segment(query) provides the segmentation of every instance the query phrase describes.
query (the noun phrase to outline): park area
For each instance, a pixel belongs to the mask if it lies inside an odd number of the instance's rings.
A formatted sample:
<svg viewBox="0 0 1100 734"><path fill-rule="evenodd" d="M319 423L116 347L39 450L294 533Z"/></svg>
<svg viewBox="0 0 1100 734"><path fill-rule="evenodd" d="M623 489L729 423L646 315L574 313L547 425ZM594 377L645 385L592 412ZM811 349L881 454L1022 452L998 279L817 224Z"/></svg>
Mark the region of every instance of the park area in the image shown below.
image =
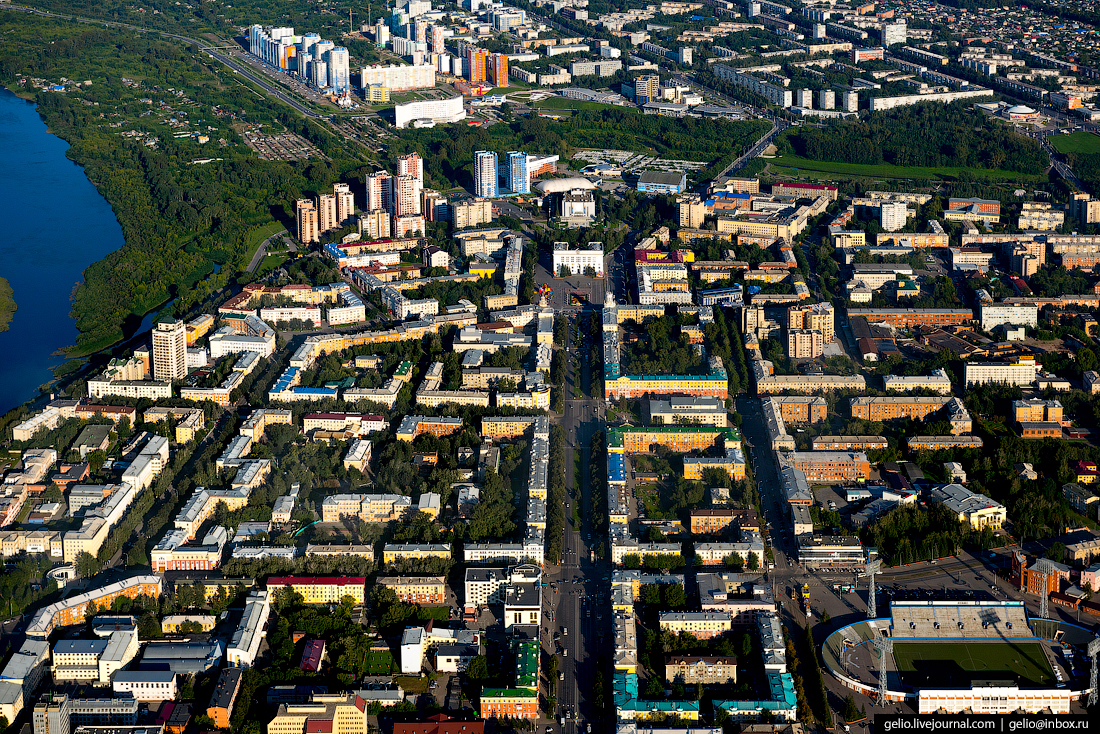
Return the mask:
<svg viewBox="0 0 1100 734"><path fill-rule="evenodd" d="M1047 138L1048 142L1060 153L1064 154L1073 153L1100 153L1100 136L1090 132L1077 132L1067 135L1052 135Z"/></svg>
<svg viewBox="0 0 1100 734"><path fill-rule="evenodd" d="M1048 687L1054 685L1054 673L1047 659L1041 642L994 641L988 642L959 641L946 642L895 642L893 656L896 668L903 683L910 688L968 688L973 681L1010 681L1023 687Z"/></svg>
<svg viewBox="0 0 1100 734"><path fill-rule="evenodd" d="M859 178L921 180L938 179L951 181L959 179L964 171L974 180L1036 182L1046 180L1046 176L1028 174L998 169L967 168L946 166L942 167L901 166L889 164L872 165L826 161L817 161L792 155L782 155L770 160L769 172L778 178L797 177L824 180L835 180Z"/></svg>

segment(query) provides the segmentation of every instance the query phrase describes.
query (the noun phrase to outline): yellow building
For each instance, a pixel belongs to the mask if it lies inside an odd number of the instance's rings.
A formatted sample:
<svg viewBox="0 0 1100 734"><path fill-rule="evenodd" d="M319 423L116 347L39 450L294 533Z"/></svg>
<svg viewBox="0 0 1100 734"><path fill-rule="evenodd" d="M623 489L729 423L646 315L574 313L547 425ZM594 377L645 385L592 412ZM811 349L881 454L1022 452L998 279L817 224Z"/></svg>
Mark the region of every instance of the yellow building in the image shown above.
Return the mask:
<svg viewBox="0 0 1100 734"><path fill-rule="evenodd" d="M688 633L699 639L706 639L722 635L732 629L732 621L729 613L719 612L664 612L659 615L660 628L677 634Z"/></svg>
<svg viewBox="0 0 1100 734"><path fill-rule="evenodd" d="M1061 422L1063 418L1063 405L1057 400L1029 399L1013 401L1014 418L1016 422L1038 422L1042 421L1055 422Z"/></svg>
<svg viewBox="0 0 1100 734"><path fill-rule="evenodd" d="M215 324L215 319L213 315L209 314L202 314L186 324L186 342L188 346L192 346L203 336L212 330Z"/></svg>
<svg viewBox="0 0 1100 734"><path fill-rule="evenodd" d="M321 604L340 603L344 597L351 597L358 605L365 602L365 577L296 577L272 577L267 580L267 587L270 591L282 588L290 588L302 595L306 604Z"/></svg>
<svg viewBox="0 0 1100 734"><path fill-rule="evenodd" d="M202 632L209 632L215 627L216 621L216 617L212 615L171 615L162 619L161 624L163 634L174 634L179 632L181 627L187 623L195 623L199 624Z"/></svg>
<svg viewBox="0 0 1100 734"><path fill-rule="evenodd" d="M384 587L393 589L400 601L408 603L421 604L441 604L446 602L446 579L442 576L401 576L399 577L382 577L377 580L377 584Z"/></svg>
<svg viewBox="0 0 1100 734"><path fill-rule="evenodd" d="M492 439L511 438L523 435L535 424L536 420L535 416L517 416L513 417L482 417L481 430L482 439Z"/></svg>
<svg viewBox="0 0 1100 734"><path fill-rule="evenodd" d="M329 694L314 693L309 704L286 704L280 705L276 715L267 725L267 734L300 734L325 732L323 734L363 734L367 729L367 706L361 703L362 699L353 692Z"/></svg>
<svg viewBox="0 0 1100 734"><path fill-rule="evenodd" d="M404 559L413 559L436 558L450 559L452 554L450 545L445 544L386 544L383 549L383 564L391 564Z"/></svg>

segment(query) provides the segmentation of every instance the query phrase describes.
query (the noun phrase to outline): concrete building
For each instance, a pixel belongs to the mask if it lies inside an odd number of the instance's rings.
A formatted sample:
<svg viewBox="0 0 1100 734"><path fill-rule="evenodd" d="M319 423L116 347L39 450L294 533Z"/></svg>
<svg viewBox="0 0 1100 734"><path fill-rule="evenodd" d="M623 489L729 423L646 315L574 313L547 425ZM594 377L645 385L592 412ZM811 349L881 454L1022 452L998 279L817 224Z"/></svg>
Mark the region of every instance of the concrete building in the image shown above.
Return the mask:
<svg viewBox="0 0 1100 734"><path fill-rule="evenodd" d="M866 480L870 473L870 464L866 454L862 452L818 451L801 452L795 451L780 457L781 465L802 471L809 482L826 483L849 482Z"/></svg>
<svg viewBox="0 0 1100 734"><path fill-rule="evenodd" d="M964 366L964 379L966 387L978 384L985 384L989 383L1022 386L1032 385L1038 376L1039 367L1032 361L1022 360L1016 363L1010 363L966 362Z"/></svg>
<svg viewBox="0 0 1100 734"><path fill-rule="evenodd" d="M992 331L998 326L1007 325L1036 327L1038 323L1038 307L1034 304L1004 303L1004 302L982 304L980 308L981 325L983 330Z"/></svg>
<svg viewBox="0 0 1100 734"><path fill-rule="evenodd" d="M161 322L156 325L152 333L153 351L153 377L159 381L169 381L183 378L187 375L186 326L185 322Z"/></svg>
<svg viewBox="0 0 1100 734"><path fill-rule="evenodd" d="M932 488L931 498L940 503L958 515L960 521L967 522L975 531L987 528L995 530L1000 528L1007 519L1007 511L1003 505L983 495L977 494L958 484L950 484Z"/></svg>
<svg viewBox="0 0 1100 734"><path fill-rule="evenodd" d="M687 424L710 425L726 428L728 420L724 402L717 397L681 397L673 396L666 400L656 400L651 398L647 401L649 425L674 425Z"/></svg>
<svg viewBox="0 0 1100 734"><path fill-rule="evenodd" d="M433 127L438 124L454 123L465 119L466 115L462 96L458 96L443 100L435 100L417 101L394 105L396 127L400 129L407 128L410 124L414 127Z"/></svg>
<svg viewBox="0 0 1100 734"><path fill-rule="evenodd" d="M326 577L289 577L270 577L267 582L268 592L277 592L281 588L290 588L302 595L306 604L338 604L346 597L350 597L357 605L365 602L365 577L334 576Z"/></svg>
<svg viewBox="0 0 1100 734"><path fill-rule="evenodd" d="M588 248L571 248L566 242L555 242L553 251L552 258L553 275L559 275L565 267L572 275L583 275L590 267L597 277L602 277L604 269L604 255L602 243L589 243Z"/></svg>
<svg viewBox="0 0 1100 734"><path fill-rule="evenodd" d="M659 617L659 625L661 629L669 631L674 634L687 633L692 635L698 639L707 639L723 635L732 629L732 622L728 613L718 612L660 612Z"/></svg>

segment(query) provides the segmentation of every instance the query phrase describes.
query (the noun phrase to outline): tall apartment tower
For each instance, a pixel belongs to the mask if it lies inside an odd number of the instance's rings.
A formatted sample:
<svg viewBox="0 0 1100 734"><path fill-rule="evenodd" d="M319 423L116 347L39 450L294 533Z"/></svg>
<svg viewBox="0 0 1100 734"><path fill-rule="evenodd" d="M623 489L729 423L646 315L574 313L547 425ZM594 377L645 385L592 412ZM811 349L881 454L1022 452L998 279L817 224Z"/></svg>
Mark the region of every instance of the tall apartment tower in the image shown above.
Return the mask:
<svg viewBox="0 0 1100 734"><path fill-rule="evenodd" d="M491 55L489 80L494 87L509 87L509 74L508 59L507 55L498 53Z"/></svg>
<svg viewBox="0 0 1100 734"><path fill-rule="evenodd" d="M831 89L821 89L818 94L818 107L823 110L831 110L835 108L836 103L835 92Z"/></svg>
<svg viewBox="0 0 1100 734"><path fill-rule="evenodd" d="M642 75L634 79L635 97L636 104L644 104L659 99L660 91L660 79L658 75Z"/></svg>
<svg viewBox="0 0 1100 734"><path fill-rule="evenodd" d="M410 175L398 175L393 180L395 215L399 216L421 215L421 195L422 187L417 177Z"/></svg>
<svg viewBox="0 0 1100 734"><path fill-rule="evenodd" d="M498 186L497 153L490 151L476 151L474 159L474 171L475 195L479 197L496 197L499 190Z"/></svg>
<svg viewBox="0 0 1100 734"><path fill-rule="evenodd" d="M296 201L296 209L299 241L306 244L319 241L318 212L313 201L306 199L301 199Z"/></svg>
<svg viewBox="0 0 1100 734"><path fill-rule="evenodd" d="M316 209L317 207L318 228L320 232L326 232L338 228L339 224L337 205L337 196L334 194L322 194L317 197Z"/></svg>
<svg viewBox="0 0 1100 734"><path fill-rule="evenodd" d="M504 181L504 188L515 193L530 193L530 177L527 162L527 153L513 151L507 153L501 167L501 177Z"/></svg>
<svg viewBox="0 0 1100 734"><path fill-rule="evenodd" d="M414 152L397 158L397 175L402 176L415 176L423 187L424 183L423 160L418 153Z"/></svg>
<svg viewBox="0 0 1100 734"><path fill-rule="evenodd" d="M344 93L350 91L351 84L350 67L350 55L347 48L338 46L327 51L325 60L327 64L328 78L329 85L334 93Z"/></svg>
<svg viewBox="0 0 1100 734"><path fill-rule="evenodd" d="M842 99L843 97L843 111L848 112L858 112L859 104L858 93L854 91L843 92Z"/></svg>
<svg viewBox="0 0 1100 734"><path fill-rule="evenodd" d="M880 223L883 229L888 232L892 232L900 230L905 226L908 213L908 205L902 201L895 202L882 202L880 209Z"/></svg>
<svg viewBox="0 0 1100 734"><path fill-rule="evenodd" d="M392 205L392 179L389 173L385 171L377 171L367 176L365 180L366 188L366 211L372 211L378 209L390 209Z"/></svg>
<svg viewBox="0 0 1100 734"><path fill-rule="evenodd" d="M474 47L467 48L466 59L466 64L467 80L471 82L483 82L487 80L487 69L488 53L485 49Z"/></svg>
<svg viewBox="0 0 1100 734"><path fill-rule="evenodd" d="M341 224L345 222L353 216L355 211L354 195L351 190L349 185L344 183L338 183L334 185L334 194L336 199L337 221Z"/></svg>
<svg viewBox="0 0 1100 734"><path fill-rule="evenodd" d="M185 378L187 374L186 355L186 326L183 321L167 323L162 322L156 325L152 335L153 347L153 375L155 380L166 381Z"/></svg>

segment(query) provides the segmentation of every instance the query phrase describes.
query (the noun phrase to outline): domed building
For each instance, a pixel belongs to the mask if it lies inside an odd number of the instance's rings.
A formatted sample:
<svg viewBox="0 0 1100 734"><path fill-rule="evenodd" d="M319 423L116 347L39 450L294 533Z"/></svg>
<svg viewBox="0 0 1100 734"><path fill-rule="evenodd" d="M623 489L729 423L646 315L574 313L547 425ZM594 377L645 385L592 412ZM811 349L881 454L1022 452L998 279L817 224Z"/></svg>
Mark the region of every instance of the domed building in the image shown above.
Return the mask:
<svg viewBox="0 0 1100 734"><path fill-rule="evenodd" d="M549 195L559 193L565 193L574 190L591 190L596 188L596 184L592 183L589 179L581 177L564 178L550 179L536 183L533 188L544 195Z"/></svg>
<svg viewBox="0 0 1100 734"><path fill-rule="evenodd" d="M1002 111L1003 116L1010 120L1021 120L1034 119L1039 117L1039 111L1024 105L1016 105L1007 108Z"/></svg>

